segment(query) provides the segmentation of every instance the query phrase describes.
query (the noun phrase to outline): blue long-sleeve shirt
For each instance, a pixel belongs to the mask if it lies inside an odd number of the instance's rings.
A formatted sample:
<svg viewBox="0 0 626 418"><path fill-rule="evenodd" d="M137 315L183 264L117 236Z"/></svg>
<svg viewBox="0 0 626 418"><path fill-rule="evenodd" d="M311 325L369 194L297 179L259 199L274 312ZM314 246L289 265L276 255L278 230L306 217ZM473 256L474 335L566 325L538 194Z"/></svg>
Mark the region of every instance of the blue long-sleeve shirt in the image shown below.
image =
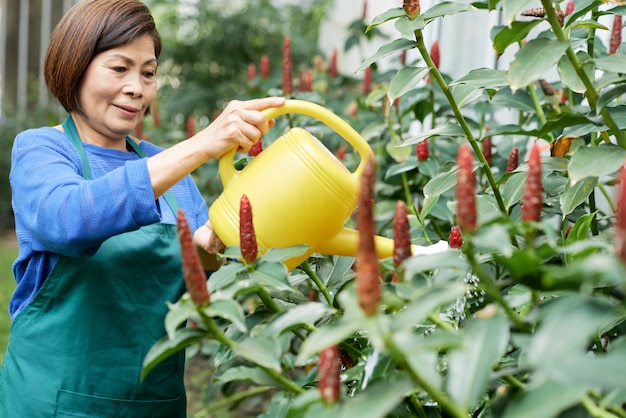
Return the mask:
<svg viewBox="0 0 626 418"><path fill-rule="evenodd" d="M175 224L176 218L162 197L155 201L145 159L135 153L99 147L91 144L84 144L91 171L92 180L84 180L80 155L63 132L49 127L26 130L16 137L12 151L10 178L16 233L19 244L19 254L12 267L17 286L10 303L9 311L12 319L33 299L61 255L68 256L88 256L94 253L103 241L115 235L139 229L143 226L159 222ZM208 219L207 206L191 176L187 176L169 190L185 213L192 231L205 224ZM143 140L139 145L149 157L163 149Z"/></svg>

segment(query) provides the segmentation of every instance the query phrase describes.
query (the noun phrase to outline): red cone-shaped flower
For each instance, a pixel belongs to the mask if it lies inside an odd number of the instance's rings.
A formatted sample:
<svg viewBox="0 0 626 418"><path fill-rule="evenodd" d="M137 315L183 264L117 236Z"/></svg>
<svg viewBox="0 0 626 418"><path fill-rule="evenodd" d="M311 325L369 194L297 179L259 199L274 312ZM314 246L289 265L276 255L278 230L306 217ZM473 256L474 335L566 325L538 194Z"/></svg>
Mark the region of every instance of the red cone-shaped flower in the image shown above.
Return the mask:
<svg viewBox="0 0 626 418"><path fill-rule="evenodd" d="M282 87L284 95L291 95L293 92L293 78L292 63L290 43L290 38L285 36L284 40L283 51L282 76Z"/></svg>
<svg viewBox="0 0 626 418"><path fill-rule="evenodd" d="M183 276L186 287L194 304L199 305L207 305L210 301L210 296L207 285L207 279L195 246L192 240L192 234L183 209L179 209L177 213L177 227L178 235L181 247Z"/></svg>
<svg viewBox="0 0 626 418"><path fill-rule="evenodd" d="M517 147L514 147L511 151L508 160L506 170L507 173L512 172L518 167L519 151Z"/></svg>
<svg viewBox="0 0 626 418"><path fill-rule="evenodd" d="M368 317L376 312L382 294L379 259L376 250L374 237L376 230L373 211L373 203L375 179L375 166L374 157L372 154L365 164L362 176L358 204L358 217L359 243L356 267L356 286L359 304Z"/></svg>
<svg viewBox="0 0 626 418"><path fill-rule="evenodd" d="M418 161L423 162L429 159L429 153L428 140L426 139L417 144L416 147L416 152Z"/></svg>
<svg viewBox="0 0 626 418"><path fill-rule="evenodd" d="M337 402L340 398L340 383L341 365L339 359L339 349L337 345L334 345L322 350L319 354L318 369L318 389L323 400L328 403L332 403Z"/></svg>
<svg viewBox="0 0 626 418"><path fill-rule="evenodd" d="M261 78L265 80L269 78L270 71L270 67L269 58L266 54L261 57L260 64L260 72Z"/></svg>
<svg viewBox="0 0 626 418"><path fill-rule="evenodd" d="M493 155L492 148L492 141L491 136L486 136L482 141L482 153L486 160L488 165L491 166L492 162ZM489 126L485 126L485 131L489 132L490 128Z"/></svg>
<svg viewBox="0 0 626 418"><path fill-rule="evenodd" d="M396 206L392 223L393 231L394 248L393 251L393 260L396 267L400 266L404 260L412 256L412 250L410 230L410 226L408 218L408 210L404 201L398 200ZM395 280L399 279L397 274L394 275Z"/></svg>
<svg viewBox="0 0 626 418"><path fill-rule="evenodd" d="M407 16L410 20L414 20L413 19L420 14L420 1L418 0L403 0L403 8Z"/></svg>
<svg viewBox="0 0 626 418"><path fill-rule="evenodd" d="M615 237L616 253L621 260L626 263L626 167L623 166L619 172L619 178L617 200L617 204L615 228Z"/></svg>
<svg viewBox="0 0 626 418"><path fill-rule="evenodd" d="M528 166L528 172L522 199L521 218L522 221L528 221L539 222L543 204L542 172L539 147L536 142L531 148L529 155Z"/></svg>
<svg viewBox="0 0 626 418"><path fill-rule="evenodd" d="M457 226L453 226L450 233L449 240L449 244L450 248L462 248L463 243L461 233Z"/></svg>
<svg viewBox="0 0 626 418"><path fill-rule="evenodd" d="M617 13L614 17L611 35L610 37L610 41L609 54L615 54L615 53L622 42L622 16Z"/></svg>
<svg viewBox="0 0 626 418"><path fill-rule="evenodd" d="M468 145L464 143L459 148L457 156L457 163L458 167L456 192L457 206L456 208L457 222L461 231L466 232L472 232L476 227L477 222L476 203L476 188L475 177L473 171L473 155L472 151Z"/></svg>
<svg viewBox="0 0 626 418"><path fill-rule="evenodd" d="M256 261L258 253L257 241L253 224L253 217L251 205L248 198L245 194L241 196L240 205L240 247L243 260L248 263L253 263Z"/></svg>

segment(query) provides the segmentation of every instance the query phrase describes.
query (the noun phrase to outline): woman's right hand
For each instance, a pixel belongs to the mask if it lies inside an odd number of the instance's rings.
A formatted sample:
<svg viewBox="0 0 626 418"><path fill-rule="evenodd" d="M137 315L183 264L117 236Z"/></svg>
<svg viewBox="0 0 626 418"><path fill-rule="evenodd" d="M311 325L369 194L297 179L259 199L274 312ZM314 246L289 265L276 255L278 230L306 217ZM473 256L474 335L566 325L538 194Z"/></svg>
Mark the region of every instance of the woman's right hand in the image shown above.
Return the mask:
<svg viewBox="0 0 626 418"><path fill-rule="evenodd" d="M207 159L218 158L235 147L239 152L246 152L273 126L274 120L268 120L261 111L268 108L279 107L285 103L285 99L281 97L270 97L243 101L232 100L215 120L207 127L195 135L194 139L203 141L207 154Z"/></svg>

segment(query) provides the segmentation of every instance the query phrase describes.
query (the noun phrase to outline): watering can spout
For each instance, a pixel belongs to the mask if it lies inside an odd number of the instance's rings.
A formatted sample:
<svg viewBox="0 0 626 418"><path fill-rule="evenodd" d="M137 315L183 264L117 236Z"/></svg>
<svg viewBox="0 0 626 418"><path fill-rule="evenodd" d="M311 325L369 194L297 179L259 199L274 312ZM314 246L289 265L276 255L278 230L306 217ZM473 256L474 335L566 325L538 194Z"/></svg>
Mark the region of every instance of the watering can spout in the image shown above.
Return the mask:
<svg viewBox="0 0 626 418"><path fill-rule="evenodd" d="M344 228L338 234L322 244L316 249L319 253L326 254L331 254L341 256L356 256L358 252L359 239L359 231L354 229ZM394 243L392 239L376 235L374 237L377 255L379 259L393 257ZM433 254L445 251L449 248L447 241L440 241L437 243L426 247L417 245L412 245L412 255L420 255Z"/></svg>

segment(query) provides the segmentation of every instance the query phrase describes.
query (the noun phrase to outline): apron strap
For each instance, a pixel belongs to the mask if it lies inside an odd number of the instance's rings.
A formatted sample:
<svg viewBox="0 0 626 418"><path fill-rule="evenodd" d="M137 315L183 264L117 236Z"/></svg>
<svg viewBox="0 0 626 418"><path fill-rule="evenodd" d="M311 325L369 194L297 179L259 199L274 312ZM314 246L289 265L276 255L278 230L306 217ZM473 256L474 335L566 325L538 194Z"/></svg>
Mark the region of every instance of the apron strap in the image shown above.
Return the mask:
<svg viewBox="0 0 626 418"><path fill-rule="evenodd" d="M83 169L83 177L88 180L92 179L91 172L84 146L78 134L75 124L71 115L68 115L62 125L63 129L78 152L81 158ZM166 191L163 196L170 209L175 217L177 216L178 208L178 203L170 191ZM134 152L142 158L147 158L147 155L141 147L129 136L126 137L126 142L130 145Z"/></svg>

